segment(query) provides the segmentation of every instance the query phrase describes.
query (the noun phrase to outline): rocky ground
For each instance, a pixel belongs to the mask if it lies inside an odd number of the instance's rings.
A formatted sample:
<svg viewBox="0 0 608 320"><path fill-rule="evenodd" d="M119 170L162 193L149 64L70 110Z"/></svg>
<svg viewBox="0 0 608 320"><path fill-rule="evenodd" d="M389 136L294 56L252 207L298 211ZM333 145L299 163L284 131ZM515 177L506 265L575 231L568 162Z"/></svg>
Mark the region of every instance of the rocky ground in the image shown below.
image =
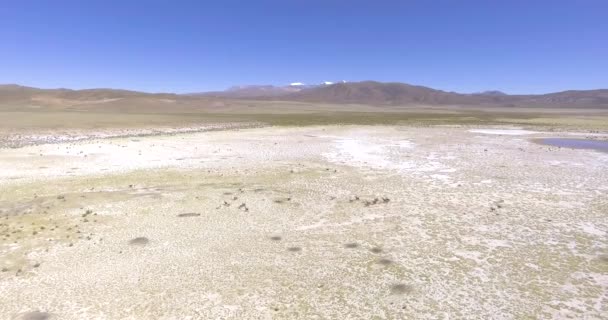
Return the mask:
<svg viewBox="0 0 608 320"><path fill-rule="evenodd" d="M420 127L404 126L319 126L298 128L278 127L134 137L113 137L27 146L0 151L0 319L187 319L232 318L236 319L309 318L327 319L408 318L504 319L543 318L601 319L608 317L608 153L550 147L534 143L534 138L577 135L573 133L546 133L541 129L487 128L455 126Z"/></svg>

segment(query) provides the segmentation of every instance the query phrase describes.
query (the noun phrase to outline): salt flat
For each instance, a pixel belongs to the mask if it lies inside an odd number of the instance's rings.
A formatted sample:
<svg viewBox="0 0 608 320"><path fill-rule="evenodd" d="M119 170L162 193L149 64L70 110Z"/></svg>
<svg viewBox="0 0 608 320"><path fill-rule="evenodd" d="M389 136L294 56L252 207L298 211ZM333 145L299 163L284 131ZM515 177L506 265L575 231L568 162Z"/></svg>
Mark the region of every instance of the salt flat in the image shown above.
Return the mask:
<svg viewBox="0 0 608 320"><path fill-rule="evenodd" d="M277 127L62 142L0 150L0 292L0 318L27 318L37 311L58 319L343 318L452 318L461 319L572 318L601 319L608 317L608 154L587 150L558 149L533 143L533 138L555 135L540 129L487 128L466 126L329 126Z"/></svg>

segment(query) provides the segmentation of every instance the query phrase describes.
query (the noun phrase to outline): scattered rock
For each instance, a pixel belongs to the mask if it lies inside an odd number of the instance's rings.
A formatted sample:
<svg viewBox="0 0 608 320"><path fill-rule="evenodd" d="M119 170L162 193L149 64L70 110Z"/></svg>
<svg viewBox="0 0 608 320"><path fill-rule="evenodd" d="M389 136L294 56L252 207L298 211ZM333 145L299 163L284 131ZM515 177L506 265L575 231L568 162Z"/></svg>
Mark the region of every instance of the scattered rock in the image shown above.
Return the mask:
<svg viewBox="0 0 608 320"><path fill-rule="evenodd" d="M494 201L493 203L490 207L490 211L493 212L504 207L504 203L505 201L501 199L502 200Z"/></svg>
<svg viewBox="0 0 608 320"><path fill-rule="evenodd" d="M393 264L393 261L389 259L385 258L381 258L376 261L376 263L380 264L384 266L387 266Z"/></svg>
<svg viewBox="0 0 608 320"><path fill-rule="evenodd" d="M291 201L291 197L286 197L288 198L282 198L273 200L273 202L280 204L283 203Z"/></svg>
<svg viewBox="0 0 608 320"><path fill-rule="evenodd" d="M303 249L300 247L295 246L293 247L289 247L287 250L291 252L299 252Z"/></svg>
<svg viewBox="0 0 608 320"><path fill-rule="evenodd" d="M27 312L22 314L17 317L17 319L22 320L46 320L51 319L52 315L50 313L38 311L30 311L32 312Z"/></svg>
<svg viewBox="0 0 608 320"><path fill-rule="evenodd" d="M196 217L202 215L199 213L180 213L182 214L178 214L177 217Z"/></svg>
<svg viewBox="0 0 608 320"><path fill-rule="evenodd" d="M378 254L383 252L383 249L379 247L374 247L369 250L373 253L374 253Z"/></svg>
<svg viewBox="0 0 608 320"><path fill-rule="evenodd" d="M359 246L359 244L357 243L347 243L343 246L346 248L351 248L349 249L358 248Z"/></svg>
<svg viewBox="0 0 608 320"><path fill-rule="evenodd" d="M282 240L282 237L280 236L271 236L270 239L274 241L278 241Z"/></svg>
<svg viewBox="0 0 608 320"><path fill-rule="evenodd" d="M372 200L366 200L362 203L364 203L364 206L368 207L374 205L381 203L387 204L386 203L390 202L390 198L386 197L381 197L381 199L377 197ZM353 200L350 201L353 202ZM357 199L358 201L358 198Z"/></svg>
<svg viewBox="0 0 608 320"><path fill-rule="evenodd" d="M413 289L410 285L404 284L393 284L392 286L391 284L390 290L391 294L396 295L401 295L405 294L410 293L414 290Z"/></svg>
<svg viewBox="0 0 608 320"><path fill-rule="evenodd" d="M132 245L143 246L149 243L149 239L145 237L138 237L129 241L129 244Z"/></svg>

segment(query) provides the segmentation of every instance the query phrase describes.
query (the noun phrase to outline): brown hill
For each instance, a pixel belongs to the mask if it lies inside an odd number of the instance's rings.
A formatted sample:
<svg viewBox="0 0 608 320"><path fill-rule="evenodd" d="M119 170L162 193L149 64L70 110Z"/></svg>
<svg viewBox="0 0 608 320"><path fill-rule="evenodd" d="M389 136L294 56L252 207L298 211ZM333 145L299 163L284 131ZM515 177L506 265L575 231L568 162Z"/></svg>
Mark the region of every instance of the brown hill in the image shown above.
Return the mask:
<svg viewBox="0 0 608 320"><path fill-rule="evenodd" d="M476 104L485 99L484 98L437 90L421 86L417 86L401 83L384 83L372 81L363 81L365 82L342 83L306 89L299 92L287 95L281 98L288 100L315 102L365 104L396 105L419 104L433 105L444 104Z"/></svg>
<svg viewBox="0 0 608 320"><path fill-rule="evenodd" d="M422 86L418 86L401 83L384 83L372 81L341 83L307 89L280 97L283 100L303 101L308 102L343 103L381 105L476 105L499 106L544 107L575 107L598 108L608 108L608 89L573 91L567 91L538 95L509 95L492 91L486 93L472 94L463 94L438 90Z"/></svg>
<svg viewBox="0 0 608 320"><path fill-rule="evenodd" d="M401 83L384 83L372 81L341 83L317 86L294 90L283 87L263 86L251 86L234 88L221 93L213 93L182 95L167 93L150 93L112 89L91 89L81 90L59 89L43 89L14 85L0 85L0 109L6 110L10 109L47 107L54 108L70 108L76 110L89 110L93 108L101 109L106 108L130 110L134 108L141 110L161 110L165 108L215 108L232 104L247 104L246 99L257 100L307 102L318 103L375 105L382 106L434 105L479 106L547 107L572 108L597 108L608 109L608 89L568 91L539 95L509 95L493 91L475 94L463 94Z"/></svg>
<svg viewBox="0 0 608 320"><path fill-rule="evenodd" d="M533 103L537 103L545 105L568 105L570 104L575 105L598 106L608 106L608 89L598 89L596 90L573 90L541 95L529 95L524 97L526 97L524 101L531 104Z"/></svg>
<svg viewBox="0 0 608 320"><path fill-rule="evenodd" d="M187 99L175 94L168 94L164 93L156 94L125 90L115 89L104 89L106 88L94 89L75 90L67 89L41 89L11 84L9 85L0 85L0 108L5 109L13 109L16 107L67 107L79 105L93 105L125 100L150 100Z"/></svg>

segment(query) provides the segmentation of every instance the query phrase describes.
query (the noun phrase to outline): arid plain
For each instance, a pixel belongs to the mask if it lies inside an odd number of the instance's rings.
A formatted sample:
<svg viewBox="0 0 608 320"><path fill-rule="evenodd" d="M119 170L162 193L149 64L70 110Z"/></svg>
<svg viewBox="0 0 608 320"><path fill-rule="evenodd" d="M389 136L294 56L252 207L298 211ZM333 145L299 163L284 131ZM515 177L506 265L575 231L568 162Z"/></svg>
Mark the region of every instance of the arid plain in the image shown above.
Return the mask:
<svg viewBox="0 0 608 320"><path fill-rule="evenodd" d="M537 109L497 108L489 111L477 108L419 107L403 108L250 101L214 103L203 111L185 106L148 111L75 106L58 108L51 103L35 108L1 108L0 169L0 319L270 319L274 318L343 319L438 319L607 318L608 311L608 152L553 147L537 143L538 139L552 137L586 138L601 141L608 140L608 112L604 110Z"/></svg>

